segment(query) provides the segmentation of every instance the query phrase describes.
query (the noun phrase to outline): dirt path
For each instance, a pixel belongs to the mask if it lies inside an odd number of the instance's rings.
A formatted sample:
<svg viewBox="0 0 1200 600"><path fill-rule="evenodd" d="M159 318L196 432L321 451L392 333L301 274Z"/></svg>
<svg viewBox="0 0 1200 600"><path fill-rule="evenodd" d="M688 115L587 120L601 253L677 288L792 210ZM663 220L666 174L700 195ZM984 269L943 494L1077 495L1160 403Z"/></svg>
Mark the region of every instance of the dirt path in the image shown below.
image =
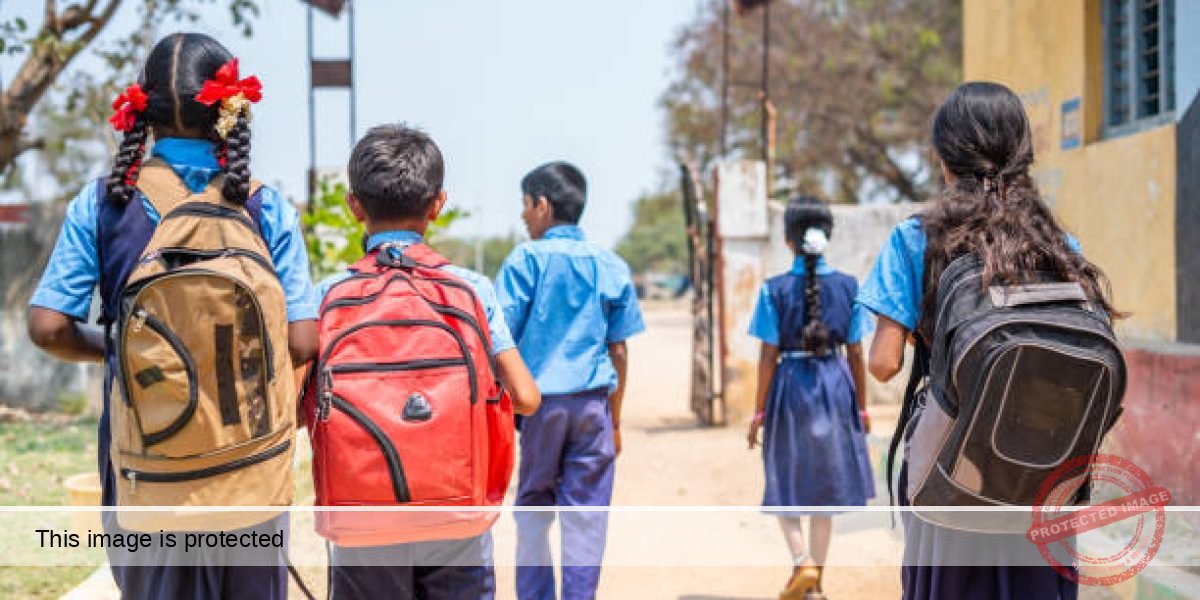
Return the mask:
<svg viewBox="0 0 1200 600"><path fill-rule="evenodd" d="M690 316L682 306L655 306L646 308L647 333L631 341L630 381L622 423L625 450L618 463L614 505L627 507L668 506L757 506L761 498L763 477L759 454L746 449L743 423L737 422L723 428L700 428L688 408L691 338ZM790 571L788 552L774 520L752 509L734 512L651 512L628 515L618 512L610 517L610 536L606 562L599 597L605 599L751 600L776 598ZM861 565L886 565L901 546L889 531L865 524L858 514L836 518L832 560ZM898 568L885 566L832 568L826 577L826 591L831 600L899 598ZM499 568L499 598L513 598L511 569ZM504 537L504 526L497 533L498 549ZM656 566L630 566L648 563Z"/></svg>

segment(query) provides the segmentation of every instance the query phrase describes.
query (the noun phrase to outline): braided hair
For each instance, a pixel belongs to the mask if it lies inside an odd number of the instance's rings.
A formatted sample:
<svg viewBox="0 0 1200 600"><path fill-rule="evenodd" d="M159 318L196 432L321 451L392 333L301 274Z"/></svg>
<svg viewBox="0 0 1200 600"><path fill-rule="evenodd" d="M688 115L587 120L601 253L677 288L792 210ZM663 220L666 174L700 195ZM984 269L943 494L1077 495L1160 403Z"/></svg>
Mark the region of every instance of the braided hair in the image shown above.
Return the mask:
<svg viewBox="0 0 1200 600"><path fill-rule="evenodd" d="M831 235L833 226L832 214L827 205L818 198L810 196L799 196L790 201L785 212L786 236L797 256L802 256L805 262L805 272L804 305L805 325L802 335L802 349L818 356L827 354L831 350L829 329L822 319L822 310L820 288L817 272L818 261L824 248L812 248L805 239L810 229L821 230L827 239Z"/></svg>
<svg viewBox="0 0 1200 600"><path fill-rule="evenodd" d="M215 129L219 114L219 105L206 106L195 99L206 81L213 78L218 69L233 58L232 54L212 37L197 33L175 33L160 40L150 53L137 81L148 97L145 110L137 114L133 126L122 139L106 184L107 197L123 205L132 198L151 131L157 136L167 132L173 135L206 139L218 144L218 151L223 159L222 173L224 177L222 192L226 201L243 204L249 199L250 177L249 164L250 142L249 115L241 113L224 141Z"/></svg>

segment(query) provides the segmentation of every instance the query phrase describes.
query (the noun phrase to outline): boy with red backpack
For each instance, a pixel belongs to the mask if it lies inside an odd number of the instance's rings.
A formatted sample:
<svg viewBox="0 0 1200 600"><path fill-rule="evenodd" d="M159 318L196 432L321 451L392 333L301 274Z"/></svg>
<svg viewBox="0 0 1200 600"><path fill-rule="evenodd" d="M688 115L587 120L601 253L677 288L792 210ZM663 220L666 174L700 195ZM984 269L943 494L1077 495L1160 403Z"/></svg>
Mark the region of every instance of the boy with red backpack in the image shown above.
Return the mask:
<svg viewBox="0 0 1200 600"><path fill-rule="evenodd" d="M427 134L402 125L374 127L354 148L349 165L348 209L366 227L365 258L322 284L318 357L307 387L305 404L314 450L313 466L318 506L476 507L500 505L513 465L513 412L532 414L540 403L540 394L511 337L490 282L480 274L452 265L421 242L425 231L445 205L443 156ZM372 512L318 511L317 528L330 542L330 598L487 598L494 589L487 532L498 514L466 508L462 511Z"/></svg>

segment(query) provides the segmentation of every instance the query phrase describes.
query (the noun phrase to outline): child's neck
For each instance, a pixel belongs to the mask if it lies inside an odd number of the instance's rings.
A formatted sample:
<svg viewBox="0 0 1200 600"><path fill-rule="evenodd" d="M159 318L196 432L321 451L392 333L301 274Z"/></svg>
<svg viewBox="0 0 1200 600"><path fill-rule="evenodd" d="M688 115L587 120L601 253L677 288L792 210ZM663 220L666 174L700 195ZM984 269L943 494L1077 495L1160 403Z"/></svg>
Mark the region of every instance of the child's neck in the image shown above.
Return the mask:
<svg viewBox="0 0 1200 600"><path fill-rule="evenodd" d="M383 232L392 231L412 231L424 236L428 227L428 221L424 219L390 219L392 220L374 221L370 221L364 222L364 228L368 236Z"/></svg>

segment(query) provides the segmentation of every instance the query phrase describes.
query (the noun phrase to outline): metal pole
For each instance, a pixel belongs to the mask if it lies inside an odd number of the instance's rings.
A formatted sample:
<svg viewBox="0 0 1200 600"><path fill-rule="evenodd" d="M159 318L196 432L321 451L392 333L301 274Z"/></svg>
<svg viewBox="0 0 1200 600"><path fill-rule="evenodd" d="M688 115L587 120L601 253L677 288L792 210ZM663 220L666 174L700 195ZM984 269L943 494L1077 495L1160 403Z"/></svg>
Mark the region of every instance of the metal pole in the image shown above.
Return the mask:
<svg viewBox="0 0 1200 600"><path fill-rule="evenodd" d="M349 46L350 76L350 108L349 112L350 126L350 147L352 148L356 140L356 94L354 70L355 60L355 29L354 6L353 0L349 0L347 4L348 9L349 29Z"/></svg>
<svg viewBox="0 0 1200 600"><path fill-rule="evenodd" d="M769 91L769 59L770 37L770 2L766 2L763 7L762 40L762 67L760 95L761 107L761 128L762 160L769 165L769 117L768 113ZM767 178L770 179L770 173Z"/></svg>
<svg viewBox="0 0 1200 600"><path fill-rule="evenodd" d="M730 0L724 0L722 14L722 65L721 78L722 82L721 103L719 153L720 158L724 158L728 152L727 137L727 132L729 116L730 62Z"/></svg>
<svg viewBox="0 0 1200 600"><path fill-rule="evenodd" d="M316 128L315 105L315 91L312 72L314 35L313 8L310 2L307 6L307 52L309 76L308 103L309 115L309 156L308 183L308 204L307 208L310 212L315 209L316 181Z"/></svg>

